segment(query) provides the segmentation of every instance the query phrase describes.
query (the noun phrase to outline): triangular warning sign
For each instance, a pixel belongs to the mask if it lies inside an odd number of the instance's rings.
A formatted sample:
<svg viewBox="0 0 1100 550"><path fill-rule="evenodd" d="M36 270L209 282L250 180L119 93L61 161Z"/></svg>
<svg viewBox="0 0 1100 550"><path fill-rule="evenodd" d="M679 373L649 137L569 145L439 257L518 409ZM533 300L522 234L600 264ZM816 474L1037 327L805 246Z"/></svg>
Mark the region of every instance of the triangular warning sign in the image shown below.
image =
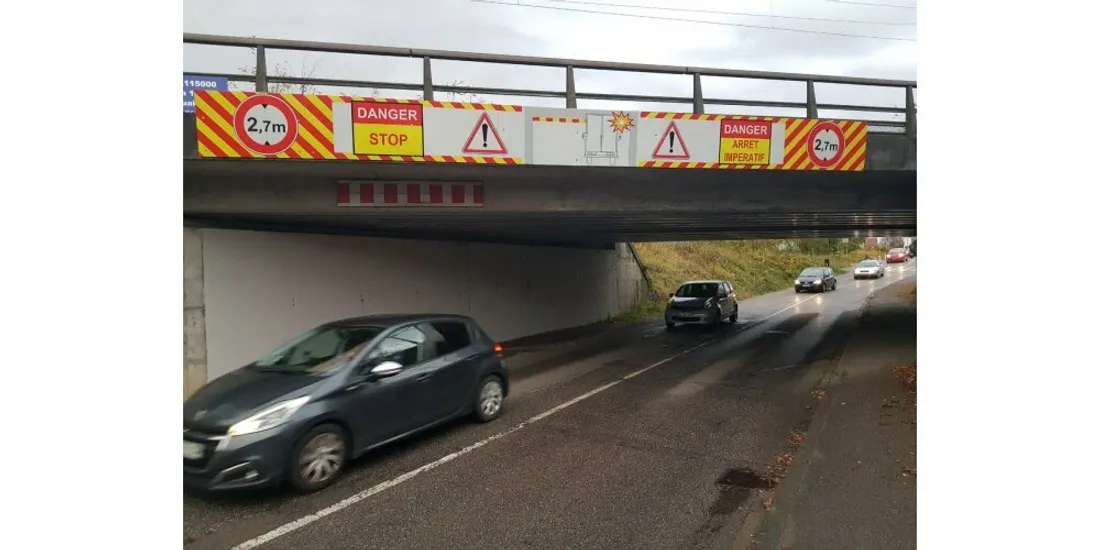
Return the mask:
<svg viewBox="0 0 1100 550"><path fill-rule="evenodd" d="M658 142L651 156L655 159L674 159L685 160L690 159L690 154L675 121L671 121Z"/></svg>
<svg viewBox="0 0 1100 550"><path fill-rule="evenodd" d="M484 111L473 128L463 148L463 152L475 154L507 154L508 150L501 139L492 121Z"/></svg>

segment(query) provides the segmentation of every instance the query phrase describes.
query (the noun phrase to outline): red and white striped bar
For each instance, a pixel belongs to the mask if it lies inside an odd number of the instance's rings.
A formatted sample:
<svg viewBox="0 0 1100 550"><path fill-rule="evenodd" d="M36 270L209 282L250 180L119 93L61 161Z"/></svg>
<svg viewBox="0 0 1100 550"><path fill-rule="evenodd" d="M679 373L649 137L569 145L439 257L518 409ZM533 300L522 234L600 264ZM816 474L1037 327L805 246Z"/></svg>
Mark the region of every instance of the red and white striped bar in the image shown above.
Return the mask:
<svg viewBox="0 0 1100 550"><path fill-rule="evenodd" d="M484 206L484 185L479 183L376 183L338 182L337 187L337 206L346 207L480 207Z"/></svg>

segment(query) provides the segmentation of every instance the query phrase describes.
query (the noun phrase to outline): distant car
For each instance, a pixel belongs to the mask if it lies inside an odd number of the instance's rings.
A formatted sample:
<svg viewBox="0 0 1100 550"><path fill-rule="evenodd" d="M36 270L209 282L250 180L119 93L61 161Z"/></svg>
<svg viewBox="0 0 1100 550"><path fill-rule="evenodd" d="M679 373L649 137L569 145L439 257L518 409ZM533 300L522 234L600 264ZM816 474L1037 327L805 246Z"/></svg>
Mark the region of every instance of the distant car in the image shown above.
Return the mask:
<svg viewBox="0 0 1100 550"><path fill-rule="evenodd" d="M202 387L183 404L183 484L203 490L216 491L278 485L287 482L301 492L311 492L325 488L338 478L348 461L372 449L468 414L485 423L500 416L510 383L501 349L472 318L449 315L378 315L336 321L313 328L255 362L219 378Z"/></svg>
<svg viewBox="0 0 1100 550"><path fill-rule="evenodd" d="M874 278L876 279L884 276L884 267L882 263L877 260L863 260L857 265L854 271L854 279Z"/></svg>
<svg viewBox="0 0 1100 550"><path fill-rule="evenodd" d="M725 320L735 325L739 314L739 307L733 286L730 282L720 280L686 281L675 292L670 294L664 315L667 328L672 330L679 323L716 325Z"/></svg>
<svg viewBox="0 0 1100 550"><path fill-rule="evenodd" d="M909 255L905 248L896 248L888 251L886 258L887 263L903 263L908 261Z"/></svg>
<svg viewBox="0 0 1100 550"><path fill-rule="evenodd" d="M805 269L799 274L794 283L795 292L798 293L805 291L810 292L824 292L830 290L835 290L837 286L837 280L832 269L828 267L816 267Z"/></svg>

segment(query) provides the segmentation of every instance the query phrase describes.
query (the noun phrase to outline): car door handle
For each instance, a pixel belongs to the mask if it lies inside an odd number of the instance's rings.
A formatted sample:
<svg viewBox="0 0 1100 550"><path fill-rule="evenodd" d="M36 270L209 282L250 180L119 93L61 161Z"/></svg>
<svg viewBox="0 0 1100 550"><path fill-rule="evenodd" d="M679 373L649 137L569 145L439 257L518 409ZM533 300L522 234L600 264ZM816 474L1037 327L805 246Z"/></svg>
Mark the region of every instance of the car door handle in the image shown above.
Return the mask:
<svg viewBox="0 0 1100 550"><path fill-rule="evenodd" d="M431 374L423 374L414 379L418 382L421 382L426 381L431 378Z"/></svg>

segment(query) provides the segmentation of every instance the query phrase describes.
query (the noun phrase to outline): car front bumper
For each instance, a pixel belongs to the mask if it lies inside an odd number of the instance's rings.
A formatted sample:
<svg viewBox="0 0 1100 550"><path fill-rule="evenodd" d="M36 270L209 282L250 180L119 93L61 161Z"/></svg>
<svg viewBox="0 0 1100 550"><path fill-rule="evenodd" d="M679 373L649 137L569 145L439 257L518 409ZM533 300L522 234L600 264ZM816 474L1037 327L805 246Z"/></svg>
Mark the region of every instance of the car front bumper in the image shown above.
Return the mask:
<svg viewBox="0 0 1100 550"><path fill-rule="evenodd" d="M184 440L202 445L204 455L197 459L184 458L183 480L186 487L203 491L219 491L258 488L279 485L283 481L289 455L295 442L292 425L285 425L257 433L240 436L212 435L185 430Z"/></svg>
<svg viewBox="0 0 1100 550"><path fill-rule="evenodd" d="M717 309L700 309L694 310L666 309L664 316L666 323L701 324L713 324L718 314Z"/></svg>

